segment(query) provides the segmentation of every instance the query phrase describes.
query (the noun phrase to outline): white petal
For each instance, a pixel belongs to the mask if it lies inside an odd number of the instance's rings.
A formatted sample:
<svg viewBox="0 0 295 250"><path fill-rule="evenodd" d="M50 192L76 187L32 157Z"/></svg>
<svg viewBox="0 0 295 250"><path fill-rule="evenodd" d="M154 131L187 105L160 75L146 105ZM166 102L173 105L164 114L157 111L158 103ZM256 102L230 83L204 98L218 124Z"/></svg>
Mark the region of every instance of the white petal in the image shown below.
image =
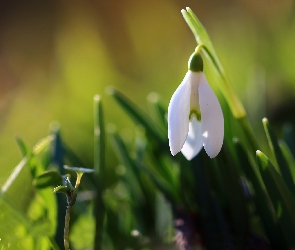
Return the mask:
<svg viewBox="0 0 295 250"><path fill-rule="evenodd" d="M205 150L209 157L213 158L218 155L220 151L223 144L224 132L224 120L222 110L218 100L216 96L209 85L206 79L205 75L202 76L199 86L199 97L201 113L201 118L203 138L204 146Z"/></svg>
<svg viewBox="0 0 295 250"><path fill-rule="evenodd" d="M173 94L168 107L168 134L170 150L172 155L177 154L181 149L184 143L188 133L189 127L190 100L190 94L191 90L190 77L191 73L192 72L188 71L184 78L182 82Z"/></svg>
<svg viewBox="0 0 295 250"><path fill-rule="evenodd" d="M192 159L199 153L203 146L202 130L202 126L200 122L198 122L194 117L189 124L189 130L188 135L184 144L181 150L182 154L188 159L186 160L190 160Z"/></svg>

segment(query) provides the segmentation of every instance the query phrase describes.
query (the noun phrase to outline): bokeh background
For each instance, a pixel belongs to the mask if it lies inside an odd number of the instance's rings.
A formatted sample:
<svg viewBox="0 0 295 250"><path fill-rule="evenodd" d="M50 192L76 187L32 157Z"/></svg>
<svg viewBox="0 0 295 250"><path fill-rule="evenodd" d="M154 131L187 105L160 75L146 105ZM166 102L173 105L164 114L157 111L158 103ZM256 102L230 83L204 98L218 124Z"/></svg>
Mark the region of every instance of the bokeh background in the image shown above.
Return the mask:
<svg viewBox="0 0 295 250"><path fill-rule="evenodd" d="M187 61L196 44L192 34L183 19L180 10L188 6L195 12L208 31L236 92L245 105L254 128L262 131L261 119L266 115L276 125L280 125L284 122L294 122L295 93L295 5L293 0L229 0L193 1L161 0L137 1L133 0L117 1L86 0L82 1L64 1L0 0L0 186L3 184L13 169L21 159L14 137L18 135L32 147L41 137L47 136L51 122L57 121L60 125L63 139L84 162L86 167L93 167L93 96L97 94L101 95L105 109L106 123L113 123L126 137L131 136L133 124L116 103L106 93L106 87L115 86L142 108L147 111L146 98L152 92L159 93L162 102L166 107L171 96L187 71ZM116 165L110 146L107 159L111 167ZM28 180L29 173L22 181Z"/></svg>

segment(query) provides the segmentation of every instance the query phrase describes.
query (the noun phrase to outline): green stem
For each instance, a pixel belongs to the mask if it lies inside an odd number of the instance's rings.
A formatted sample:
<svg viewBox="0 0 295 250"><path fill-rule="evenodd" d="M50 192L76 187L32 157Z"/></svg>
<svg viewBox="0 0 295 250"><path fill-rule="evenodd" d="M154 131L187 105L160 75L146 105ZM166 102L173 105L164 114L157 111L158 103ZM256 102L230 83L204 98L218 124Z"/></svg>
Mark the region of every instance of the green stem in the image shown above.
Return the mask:
<svg viewBox="0 0 295 250"><path fill-rule="evenodd" d="M70 205L68 205L66 211L65 221L64 234L64 242L65 250L70 250L69 241L69 230L70 218L70 214L72 206Z"/></svg>
<svg viewBox="0 0 295 250"><path fill-rule="evenodd" d="M235 93L221 65L218 60L217 56L214 56L215 53L213 53L204 45L200 45L202 46L201 55L209 60L210 62L209 66L214 64L213 71L214 69L219 76L222 84L217 85L224 96L230 108L233 115L236 119L240 119L241 118L246 117L246 113L245 109L243 105Z"/></svg>

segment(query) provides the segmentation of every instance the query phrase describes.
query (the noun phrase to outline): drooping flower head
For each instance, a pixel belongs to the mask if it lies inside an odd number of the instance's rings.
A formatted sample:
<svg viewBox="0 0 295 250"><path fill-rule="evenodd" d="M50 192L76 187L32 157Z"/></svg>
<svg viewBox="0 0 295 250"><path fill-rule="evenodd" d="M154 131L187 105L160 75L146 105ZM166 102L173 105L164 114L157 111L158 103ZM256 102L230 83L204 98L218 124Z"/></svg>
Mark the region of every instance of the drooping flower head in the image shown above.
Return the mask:
<svg viewBox="0 0 295 250"><path fill-rule="evenodd" d="M224 131L224 120L222 110L218 100L208 83L205 75L203 72L203 62L201 56L197 50L196 50L190 58L188 67L189 69L181 83L173 94L168 107L168 134L170 150L172 155L176 155L180 150L189 161L199 153L203 146L209 157L214 158L220 151L223 143Z"/></svg>

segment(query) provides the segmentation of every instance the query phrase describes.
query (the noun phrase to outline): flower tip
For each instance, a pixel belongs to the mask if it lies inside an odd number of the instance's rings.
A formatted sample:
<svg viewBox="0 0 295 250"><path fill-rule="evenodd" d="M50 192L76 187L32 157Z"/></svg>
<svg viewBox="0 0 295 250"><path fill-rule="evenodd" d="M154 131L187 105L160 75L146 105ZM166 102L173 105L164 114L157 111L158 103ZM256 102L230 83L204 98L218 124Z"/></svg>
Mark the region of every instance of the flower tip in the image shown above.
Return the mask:
<svg viewBox="0 0 295 250"><path fill-rule="evenodd" d="M101 99L100 94L99 96L98 94L94 96L94 101L95 101L99 102Z"/></svg>
<svg viewBox="0 0 295 250"><path fill-rule="evenodd" d="M208 156L212 159L216 157L220 152L221 151L221 147L217 150L209 150L205 148L204 148Z"/></svg>
<svg viewBox="0 0 295 250"><path fill-rule="evenodd" d="M264 124L267 124L268 122L268 120L265 116L262 120L263 125Z"/></svg>
<svg viewBox="0 0 295 250"><path fill-rule="evenodd" d="M174 156L181 150L177 150L179 149L174 145L171 144L169 140L170 153L171 151L172 156Z"/></svg>
<svg viewBox="0 0 295 250"><path fill-rule="evenodd" d="M192 155L188 156L185 154L183 154L188 161L190 161L197 155Z"/></svg>
<svg viewBox="0 0 295 250"><path fill-rule="evenodd" d="M263 153L259 150L256 150L256 154L257 156L262 154Z"/></svg>
<svg viewBox="0 0 295 250"><path fill-rule="evenodd" d="M116 91L116 89L112 86L107 86L105 89L105 93L108 95L114 95L114 94Z"/></svg>

